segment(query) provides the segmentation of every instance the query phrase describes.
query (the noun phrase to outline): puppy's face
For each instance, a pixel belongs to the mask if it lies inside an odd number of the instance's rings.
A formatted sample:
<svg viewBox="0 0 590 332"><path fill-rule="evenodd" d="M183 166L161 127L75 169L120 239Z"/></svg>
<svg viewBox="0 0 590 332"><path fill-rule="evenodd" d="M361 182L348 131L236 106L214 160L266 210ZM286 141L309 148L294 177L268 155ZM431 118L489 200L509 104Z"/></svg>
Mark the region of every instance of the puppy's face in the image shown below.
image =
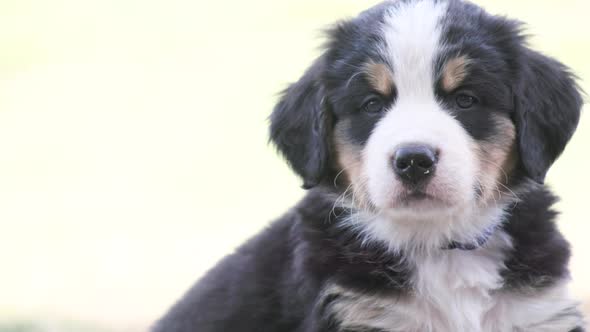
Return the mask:
<svg viewBox="0 0 590 332"><path fill-rule="evenodd" d="M448 15L449 4L442 2L421 1L400 3L380 13L378 21L353 43L356 49L341 45L340 53L348 54L344 62L335 61L326 74L329 100L333 101L333 109L336 119L333 136L338 168L343 169L354 191L357 203L381 211L399 212L408 209L414 214L442 209L464 209L477 204L485 204L496 198L499 188L506 180L503 176L512 169L515 127L511 120L512 97L509 85L513 78L509 72L508 54L481 51L485 46L498 50L493 32L482 30L467 31L459 38L457 22Z"/></svg>
<svg viewBox="0 0 590 332"><path fill-rule="evenodd" d="M502 210L499 202L527 177L541 183L548 168L561 152L577 124L581 100L574 83L562 65L526 48L520 35L518 23L489 15L474 5L457 1L414 0L385 2L334 28L327 49L300 81L290 87L272 115L272 138L309 187L320 184L348 197L354 209L365 211L376 217L364 219L374 233L403 235L407 240L421 238L439 245L433 238L416 235L421 232L434 235L441 241L473 237L499 218L490 217L490 210Z"/></svg>

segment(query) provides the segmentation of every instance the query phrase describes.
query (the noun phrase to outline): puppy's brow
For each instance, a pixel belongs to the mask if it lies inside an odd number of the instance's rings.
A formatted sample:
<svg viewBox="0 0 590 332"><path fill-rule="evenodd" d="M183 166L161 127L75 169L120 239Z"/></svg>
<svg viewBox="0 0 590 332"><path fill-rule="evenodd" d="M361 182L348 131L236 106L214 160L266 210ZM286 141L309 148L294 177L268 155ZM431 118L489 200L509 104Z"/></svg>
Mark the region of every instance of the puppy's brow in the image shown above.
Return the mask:
<svg viewBox="0 0 590 332"><path fill-rule="evenodd" d="M467 76L470 62L470 59L463 55L462 56L454 57L447 61L443 67L442 74L442 87L445 91L450 92L459 86Z"/></svg>
<svg viewBox="0 0 590 332"><path fill-rule="evenodd" d="M375 90L385 95L389 95L394 89L393 73L389 67L384 64L371 61L365 64L365 72L368 76L369 82Z"/></svg>

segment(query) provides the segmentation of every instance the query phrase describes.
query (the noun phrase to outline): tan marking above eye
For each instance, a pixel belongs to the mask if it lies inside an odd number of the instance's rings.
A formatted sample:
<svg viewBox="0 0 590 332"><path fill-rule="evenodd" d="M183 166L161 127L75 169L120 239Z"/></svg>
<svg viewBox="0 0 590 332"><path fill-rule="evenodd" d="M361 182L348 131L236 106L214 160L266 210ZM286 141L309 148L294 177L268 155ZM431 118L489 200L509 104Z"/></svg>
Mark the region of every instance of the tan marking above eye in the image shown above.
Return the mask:
<svg viewBox="0 0 590 332"><path fill-rule="evenodd" d="M442 73L442 87L445 91L450 92L457 88L463 81L466 77L468 73L468 69L470 61L467 57L463 55L463 56L454 57L446 62L443 68Z"/></svg>
<svg viewBox="0 0 590 332"><path fill-rule="evenodd" d="M372 61L365 64L365 71L368 77L370 83L375 90L381 93L386 96L391 94L394 89L393 73L390 68L386 65L382 63L377 63Z"/></svg>

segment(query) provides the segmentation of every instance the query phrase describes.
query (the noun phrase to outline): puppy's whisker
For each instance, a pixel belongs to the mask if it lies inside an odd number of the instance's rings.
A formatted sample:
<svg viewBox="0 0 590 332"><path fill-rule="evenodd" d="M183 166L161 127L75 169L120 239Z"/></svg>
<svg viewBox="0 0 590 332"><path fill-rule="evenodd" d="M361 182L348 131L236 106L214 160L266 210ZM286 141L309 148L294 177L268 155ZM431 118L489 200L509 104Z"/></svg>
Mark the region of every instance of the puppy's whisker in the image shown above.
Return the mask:
<svg viewBox="0 0 590 332"><path fill-rule="evenodd" d="M340 171L335 175L333 182L334 187L337 187L337 181L338 177L344 173L346 171L353 167L357 167L358 165L362 164L362 161L358 160L354 160L356 161L349 162L347 166L342 167Z"/></svg>
<svg viewBox="0 0 590 332"><path fill-rule="evenodd" d="M502 172L505 180L505 184L509 182L509 177L507 173L502 166L497 163L497 162L481 157L479 158L482 162L483 161L494 166L500 171Z"/></svg>

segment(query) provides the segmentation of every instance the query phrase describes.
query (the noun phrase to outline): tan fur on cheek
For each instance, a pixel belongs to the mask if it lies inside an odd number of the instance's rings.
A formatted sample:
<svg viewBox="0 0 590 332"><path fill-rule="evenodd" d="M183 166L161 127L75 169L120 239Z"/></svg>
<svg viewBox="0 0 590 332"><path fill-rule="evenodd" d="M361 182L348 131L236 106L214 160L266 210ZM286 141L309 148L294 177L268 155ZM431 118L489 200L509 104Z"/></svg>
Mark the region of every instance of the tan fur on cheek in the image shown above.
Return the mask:
<svg viewBox="0 0 590 332"><path fill-rule="evenodd" d="M344 132L350 123L347 122L336 125L334 133L334 145L337 156L338 167L339 169L338 182L345 182L347 186L345 196L352 198L354 204L360 208L370 208L371 204L368 200L368 195L366 189L366 180L364 176L363 168L362 147L354 144L347 139ZM345 178L347 181L341 181L341 178Z"/></svg>
<svg viewBox="0 0 590 332"><path fill-rule="evenodd" d="M466 77L468 73L468 67L470 60L465 56L461 56L452 59L446 62L443 69L442 74L442 86L445 91L450 92L457 88L463 81Z"/></svg>
<svg viewBox="0 0 590 332"><path fill-rule="evenodd" d="M365 65L365 71L369 78L369 82L374 89L379 92L385 96L390 95L394 89L393 74L387 65L380 63L370 62Z"/></svg>
<svg viewBox="0 0 590 332"><path fill-rule="evenodd" d="M479 183L482 190L482 202L486 202L499 199L505 194L510 192L506 186L509 175L514 169L516 165L516 146L515 142L516 132L514 125L509 119L500 116L496 116L496 134L489 141L478 144L478 156L480 163Z"/></svg>

